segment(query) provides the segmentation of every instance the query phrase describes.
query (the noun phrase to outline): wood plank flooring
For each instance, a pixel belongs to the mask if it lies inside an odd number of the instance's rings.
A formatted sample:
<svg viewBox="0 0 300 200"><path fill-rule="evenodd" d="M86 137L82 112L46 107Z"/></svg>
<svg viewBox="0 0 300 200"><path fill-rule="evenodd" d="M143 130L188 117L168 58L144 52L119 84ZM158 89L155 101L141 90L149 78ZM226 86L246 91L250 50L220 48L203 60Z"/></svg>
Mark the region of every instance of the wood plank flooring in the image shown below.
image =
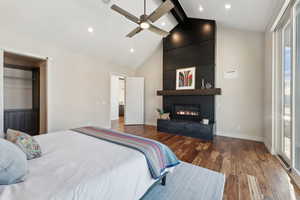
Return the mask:
<svg viewBox="0 0 300 200"><path fill-rule="evenodd" d="M171 148L180 160L187 162L206 168L226 174L226 182L223 200L300 200L300 189L294 185L287 173L276 158L269 153L263 143L245 140L235 139L217 136L212 143L193 138L158 132L154 126L124 126L122 117L120 121L115 121L111 124L113 128L124 132L153 139L165 144Z"/></svg>

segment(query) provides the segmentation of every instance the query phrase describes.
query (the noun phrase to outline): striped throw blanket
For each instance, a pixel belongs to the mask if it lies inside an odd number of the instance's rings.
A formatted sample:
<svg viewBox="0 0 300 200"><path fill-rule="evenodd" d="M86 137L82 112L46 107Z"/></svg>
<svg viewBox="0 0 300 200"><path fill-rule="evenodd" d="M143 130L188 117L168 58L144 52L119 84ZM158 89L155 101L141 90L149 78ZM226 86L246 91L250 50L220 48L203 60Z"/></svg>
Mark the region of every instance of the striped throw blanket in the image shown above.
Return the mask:
<svg viewBox="0 0 300 200"><path fill-rule="evenodd" d="M131 148L141 152L145 155L150 172L153 179L157 179L162 177L166 171L166 169L176 166L180 163L174 153L166 146L154 140L127 134L112 130L108 129L92 127L84 127L80 128L74 129L72 131L78 132L83 134L97 138L103 140L117 144Z"/></svg>

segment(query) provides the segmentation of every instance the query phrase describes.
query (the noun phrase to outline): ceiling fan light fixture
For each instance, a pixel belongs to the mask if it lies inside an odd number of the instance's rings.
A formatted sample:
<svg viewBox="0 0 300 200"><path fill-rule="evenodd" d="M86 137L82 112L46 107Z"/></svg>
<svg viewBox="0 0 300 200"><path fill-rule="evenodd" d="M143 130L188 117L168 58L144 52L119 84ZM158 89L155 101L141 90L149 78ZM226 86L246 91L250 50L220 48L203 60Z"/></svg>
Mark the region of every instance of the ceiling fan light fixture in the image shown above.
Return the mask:
<svg viewBox="0 0 300 200"><path fill-rule="evenodd" d="M147 22L142 22L140 25L141 28L144 29L149 29L150 28L150 24Z"/></svg>

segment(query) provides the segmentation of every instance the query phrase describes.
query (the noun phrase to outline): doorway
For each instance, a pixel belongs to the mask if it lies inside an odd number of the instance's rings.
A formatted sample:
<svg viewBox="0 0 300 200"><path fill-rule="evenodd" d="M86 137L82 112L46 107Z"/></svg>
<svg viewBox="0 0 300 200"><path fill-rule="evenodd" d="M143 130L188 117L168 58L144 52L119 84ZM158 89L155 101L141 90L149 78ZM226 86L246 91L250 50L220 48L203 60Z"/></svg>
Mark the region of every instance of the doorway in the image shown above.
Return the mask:
<svg viewBox="0 0 300 200"><path fill-rule="evenodd" d="M4 62L3 77L4 83L3 87L4 115L3 121L4 127L4 132L6 133L8 128L21 131L33 136L45 133L47 132L47 128L46 87L46 74L47 60L39 59L20 55L8 52L4 52Z"/></svg>
<svg viewBox="0 0 300 200"><path fill-rule="evenodd" d="M117 128L120 126L124 125L125 107L125 76L117 75L111 75L111 120L111 125L113 128Z"/></svg>

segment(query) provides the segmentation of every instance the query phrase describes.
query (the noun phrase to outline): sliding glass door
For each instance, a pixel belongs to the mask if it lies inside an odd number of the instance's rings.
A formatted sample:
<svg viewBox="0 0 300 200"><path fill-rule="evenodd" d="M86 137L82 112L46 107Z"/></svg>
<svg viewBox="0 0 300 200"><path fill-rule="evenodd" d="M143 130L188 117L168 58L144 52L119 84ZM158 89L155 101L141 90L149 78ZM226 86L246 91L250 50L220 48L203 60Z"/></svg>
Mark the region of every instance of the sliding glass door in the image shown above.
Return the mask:
<svg viewBox="0 0 300 200"><path fill-rule="evenodd" d="M293 174L300 180L300 0L292 1L279 21L273 34L275 48L273 53L274 59L273 84L274 94L273 98L274 118L274 129L275 141L274 139L276 153L279 155L292 170Z"/></svg>

